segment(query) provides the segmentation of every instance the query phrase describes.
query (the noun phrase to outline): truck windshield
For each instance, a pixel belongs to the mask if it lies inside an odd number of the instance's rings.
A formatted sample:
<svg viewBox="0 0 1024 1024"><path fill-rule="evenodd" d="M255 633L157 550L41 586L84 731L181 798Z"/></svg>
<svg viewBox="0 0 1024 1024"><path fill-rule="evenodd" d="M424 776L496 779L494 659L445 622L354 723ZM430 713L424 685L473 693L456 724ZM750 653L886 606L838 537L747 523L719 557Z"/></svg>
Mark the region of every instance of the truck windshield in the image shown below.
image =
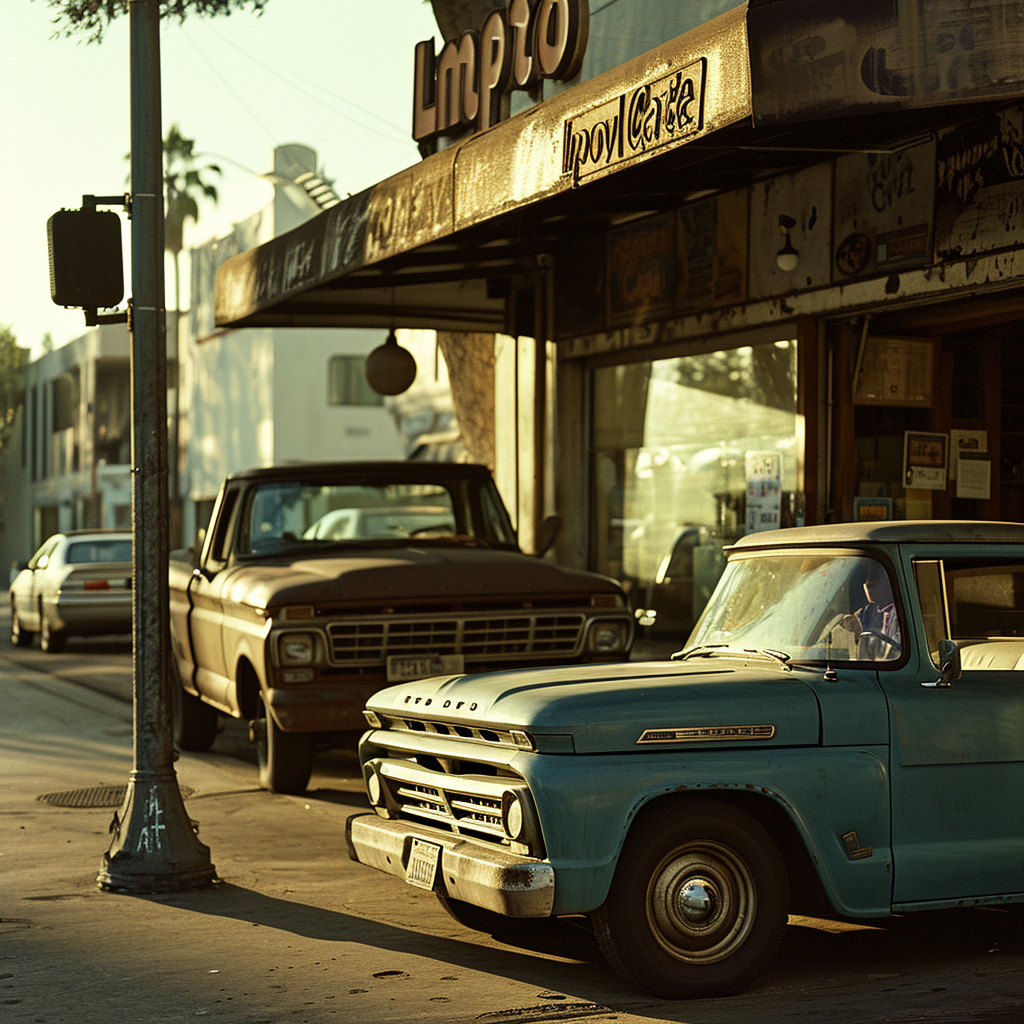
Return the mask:
<svg viewBox="0 0 1024 1024"><path fill-rule="evenodd" d="M298 548L307 549L334 544L377 545L408 541L470 544L516 549L516 540L503 505L476 482L463 479L441 482L341 483L270 481L256 485L249 492L239 526L237 554L272 554Z"/></svg>
<svg viewBox="0 0 1024 1024"><path fill-rule="evenodd" d="M692 634L686 650L695 652L773 650L786 654L795 661L845 662L862 661L895 661L901 657L901 618L893 597L895 590L882 563L863 555L777 554L732 558L727 566L715 596Z"/></svg>

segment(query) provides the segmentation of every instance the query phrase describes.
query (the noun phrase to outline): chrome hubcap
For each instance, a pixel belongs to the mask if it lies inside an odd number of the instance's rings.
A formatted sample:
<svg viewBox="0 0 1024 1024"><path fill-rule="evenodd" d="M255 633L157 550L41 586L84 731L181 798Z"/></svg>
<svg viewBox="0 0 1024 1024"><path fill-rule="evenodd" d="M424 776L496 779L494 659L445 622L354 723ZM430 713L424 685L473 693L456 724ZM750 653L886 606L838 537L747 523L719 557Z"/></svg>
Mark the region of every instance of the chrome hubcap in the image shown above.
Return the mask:
<svg viewBox="0 0 1024 1024"><path fill-rule="evenodd" d="M651 932L661 947L674 958L689 963L710 963L725 959L741 947L747 938L753 925L756 908L756 893L752 877L744 861L730 848L717 843L703 841L689 843L672 851L663 858L652 875L647 889L646 912Z"/></svg>
<svg viewBox="0 0 1024 1024"><path fill-rule="evenodd" d="M713 883L709 879L696 877L690 879L680 887L677 895L680 917L693 924L701 924L713 918L722 901Z"/></svg>

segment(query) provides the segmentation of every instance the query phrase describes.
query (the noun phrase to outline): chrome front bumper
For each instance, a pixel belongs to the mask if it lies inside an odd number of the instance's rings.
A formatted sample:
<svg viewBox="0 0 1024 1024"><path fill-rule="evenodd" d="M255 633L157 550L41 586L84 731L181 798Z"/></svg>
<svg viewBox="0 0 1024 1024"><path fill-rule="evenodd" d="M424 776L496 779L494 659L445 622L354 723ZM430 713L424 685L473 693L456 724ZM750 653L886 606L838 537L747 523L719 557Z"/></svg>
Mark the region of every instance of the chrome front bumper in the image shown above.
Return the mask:
<svg viewBox="0 0 1024 1024"><path fill-rule="evenodd" d="M449 897L512 917L546 917L551 915L554 901L554 872L552 866L545 862L489 848L456 836L448 836L410 822L387 820L372 814L357 814L347 819L346 839L352 859L405 880L412 839L420 839L442 847L437 886Z"/></svg>

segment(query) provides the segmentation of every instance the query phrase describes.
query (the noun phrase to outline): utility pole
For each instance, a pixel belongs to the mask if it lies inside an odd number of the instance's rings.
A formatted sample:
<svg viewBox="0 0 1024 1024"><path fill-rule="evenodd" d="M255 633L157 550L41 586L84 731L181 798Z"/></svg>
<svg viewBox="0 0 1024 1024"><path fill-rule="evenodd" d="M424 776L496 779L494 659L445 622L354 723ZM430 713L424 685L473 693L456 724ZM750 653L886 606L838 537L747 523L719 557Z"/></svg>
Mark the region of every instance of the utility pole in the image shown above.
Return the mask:
<svg viewBox="0 0 1024 1024"><path fill-rule="evenodd" d="M131 96L131 265L132 299L130 305L132 411L133 628L134 736L132 770L124 802L112 825L113 838L97 879L101 889L130 893L171 892L200 887L216 879L208 848L200 842L183 804L173 764L168 573L169 559L166 318L163 280L164 223L159 24L159 0L130 0Z"/></svg>

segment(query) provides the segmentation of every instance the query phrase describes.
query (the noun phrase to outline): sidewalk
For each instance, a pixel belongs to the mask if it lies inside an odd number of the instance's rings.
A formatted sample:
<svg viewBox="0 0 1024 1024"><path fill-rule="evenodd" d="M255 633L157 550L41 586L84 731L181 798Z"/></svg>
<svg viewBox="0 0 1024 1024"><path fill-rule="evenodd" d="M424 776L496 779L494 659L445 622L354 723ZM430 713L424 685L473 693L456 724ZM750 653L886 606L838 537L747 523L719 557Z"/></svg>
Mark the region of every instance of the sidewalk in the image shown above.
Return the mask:
<svg viewBox="0 0 1024 1024"><path fill-rule="evenodd" d="M0 962L0 1018L7 1024L119 1024L133 1020L156 1024L209 1015L224 1022L465 1020L515 1007L582 1002L558 989L573 979L591 992L622 1000L624 993L603 964L513 949L466 931L450 919L431 896L349 861L344 842L344 820L366 806L354 762L348 778L342 770L304 798L271 794L254 788L252 766L218 754L186 755L175 765L189 815L197 821L221 882L193 893L143 897L102 893L96 885L114 808L62 807L39 801L41 796L125 785L132 767L130 707L108 697L0 660Z"/></svg>

